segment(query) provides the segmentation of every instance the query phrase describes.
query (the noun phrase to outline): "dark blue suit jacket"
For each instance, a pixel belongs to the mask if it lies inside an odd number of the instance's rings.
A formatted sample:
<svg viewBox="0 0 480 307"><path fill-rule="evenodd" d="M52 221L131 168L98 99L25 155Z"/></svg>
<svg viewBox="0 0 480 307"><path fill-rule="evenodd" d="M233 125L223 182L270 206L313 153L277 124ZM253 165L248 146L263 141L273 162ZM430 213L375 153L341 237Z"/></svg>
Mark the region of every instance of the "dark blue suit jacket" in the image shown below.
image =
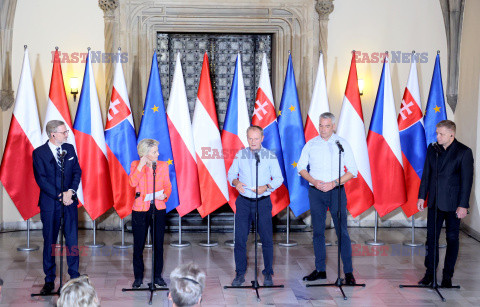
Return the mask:
<svg viewBox="0 0 480 307"><path fill-rule="evenodd" d="M61 187L60 169L53 154L48 145L48 142L33 151L33 166L35 179L40 188L39 204L41 211L51 211L55 209L56 201L59 206L59 199L58 195L62 192ZM67 191L70 189L77 191L81 177L81 169L78 162L78 158L75 152L73 145L64 142L62 149L67 151L64 162L64 187L63 191ZM79 205L76 199L72 205L73 206Z"/></svg>

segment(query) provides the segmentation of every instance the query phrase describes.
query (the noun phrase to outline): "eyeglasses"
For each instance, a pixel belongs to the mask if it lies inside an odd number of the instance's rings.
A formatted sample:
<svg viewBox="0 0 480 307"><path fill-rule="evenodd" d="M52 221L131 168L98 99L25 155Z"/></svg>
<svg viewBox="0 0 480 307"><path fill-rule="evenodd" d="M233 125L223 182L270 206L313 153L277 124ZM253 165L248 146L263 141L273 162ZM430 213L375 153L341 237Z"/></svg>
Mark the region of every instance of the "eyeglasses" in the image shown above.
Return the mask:
<svg viewBox="0 0 480 307"><path fill-rule="evenodd" d="M60 133L64 135L65 136L67 136L69 132L69 130L65 130L67 131L58 131L54 133Z"/></svg>

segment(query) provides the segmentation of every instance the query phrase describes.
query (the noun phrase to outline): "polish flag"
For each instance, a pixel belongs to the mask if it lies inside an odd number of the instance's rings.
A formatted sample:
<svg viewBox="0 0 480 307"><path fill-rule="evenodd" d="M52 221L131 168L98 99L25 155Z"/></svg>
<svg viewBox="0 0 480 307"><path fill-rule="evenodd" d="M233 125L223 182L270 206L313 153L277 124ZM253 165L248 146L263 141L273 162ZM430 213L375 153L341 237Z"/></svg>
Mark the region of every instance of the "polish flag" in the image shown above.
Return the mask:
<svg viewBox="0 0 480 307"><path fill-rule="evenodd" d="M57 47L54 55L54 59L48 103L42 131L42 142L44 143L48 140L48 136L46 132L46 124L52 120L60 120L65 122L66 128L70 131L66 142L73 145L78 155L78 152L75 137L72 127L72 122L64 86L58 49ZM81 179L76 195L79 201L79 206L84 204L82 181Z"/></svg>
<svg viewBox="0 0 480 307"><path fill-rule="evenodd" d="M329 107L326 84L324 67L323 56L322 52L320 55L315 84L311 99L310 105L305 124L304 133L306 142L319 135L318 127L320 115L325 112L329 112Z"/></svg>
<svg viewBox="0 0 480 307"><path fill-rule="evenodd" d="M373 188L375 202L374 203L375 208L381 217L396 209L407 201L402 155L398 126L396 119L396 113L393 95L388 57L386 57L384 63L378 90L367 139L367 143L371 167Z"/></svg>
<svg viewBox="0 0 480 307"><path fill-rule="evenodd" d="M235 157L236 153L240 150L249 146L247 140L246 131L250 125L243 78L240 53L237 57L233 79L223 128L221 135L221 138L224 154L225 167L227 172L231 166ZM229 185L229 204L233 211L236 212L236 207L235 202L239 194L237 190Z"/></svg>
<svg viewBox="0 0 480 307"><path fill-rule="evenodd" d="M167 109L167 115L168 125L176 171L180 205L176 209L180 216L184 216L201 205L201 200L195 149L189 110L182 70L180 58L180 53L178 52L176 61L175 70L171 87L170 96Z"/></svg>
<svg viewBox="0 0 480 307"><path fill-rule="evenodd" d="M277 120L275 110L273 97L267 65L266 55L264 52L262 63L259 84L256 97L255 107L252 119L252 125L256 125L262 127L264 130L264 140L262 144L263 147L275 153L281 169L284 180L284 183L271 194L272 208L272 216L274 216L280 212L288 206L290 202L289 195L286 185L286 175L282 150L281 146Z"/></svg>
<svg viewBox="0 0 480 307"><path fill-rule="evenodd" d="M348 201L347 207L352 216L356 217L372 206L374 201L373 196L372 180L366 138L363 114L359 91L355 57L355 53L353 53L341 112L337 127L337 135L347 140L353 151L354 156L358 171L357 177L352 179L345 184L345 189Z"/></svg>
<svg viewBox="0 0 480 307"><path fill-rule="evenodd" d="M81 93L73 127L75 136L77 140L77 150L79 163L82 170L82 177L84 197L84 201L83 205L92 220L95 220L102 215L113 206L113 195L112 191L104 132L104 128L100 108L95 81L92 69L90 48L87 57Z"/></svg>
<svg viewBox="0 0 480 307"><path fill-rule="evenodd" d="M202 218L208 215L228 202L228 187L224 160L222 156L223 152L218 123L209 70L209 65L207 53L205 53L202 68L192 125L198 171L201 199L202 205L197 208Z"/></svg>
<svg viewBox="0 0 480 307"><path fill-rule="evenodd" d="M427 150L426 143L425 131L423 123L423 115L421 105L416 65L415 60L412 63L406 87L404 93L400 110L397 121L399 129L406 188L407 194L407 202L402 205L402 209L408 218L418 212L417 203L420 184Z"/></svg>
<svg viewBox="0 0 480 307"><path fill-rule="evenodd" d="M41 138L41 131L29 59L28 50L25 48L23 65L15 101L15 105L12 116L4 152L0 169L0 179L7 192L24 220L31 218L40 212L38 204L40 189L35 180L32 166L33 164L32 154L34 149L42 145Z"/></svg>

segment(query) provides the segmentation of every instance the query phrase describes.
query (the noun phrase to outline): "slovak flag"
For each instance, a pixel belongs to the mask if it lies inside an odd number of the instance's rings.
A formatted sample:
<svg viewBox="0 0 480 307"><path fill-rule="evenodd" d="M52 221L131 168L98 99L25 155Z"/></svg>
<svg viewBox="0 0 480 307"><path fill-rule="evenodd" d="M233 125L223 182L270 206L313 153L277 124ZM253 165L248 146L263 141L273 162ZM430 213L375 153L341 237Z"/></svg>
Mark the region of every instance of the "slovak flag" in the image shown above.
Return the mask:
<svg viewBox="0 0 480 307"><path fill-rule="evenodd" d="M75 136L77 141L77 150L79 163L82 170L82 177L84 197L84 201L83 205L92 220L95 220L113 206L113 198L104 132L104 128L92 68L90 56L90 48L88 51L82 88L75 120L73 127Z"/></svg>
<svg viewBox="0 0 480 307"><path fill-rule="evenodd" d="M373 204L373 193L372 182L365 130L363 114L359 91L355 58L355 52L353 52L347 83L340 116L337 127L337 135L347 140L353 151L354 156L358 171L357 177L350 180L345 184L345 191L348 199L347 208L352 216L356 217L370 208Z"/></svg>
<svg viewBox="0 0 480 307"><path fill-rule="evenodd" d="M319 128L319 119L321 114L325 112L329 112L329 107L326 84L325 77L323 57L323 52L320 55L315 84L310 103L310 105L305 124L304 133L306 142L319 135L318 126Z"/></svg>
<svg viewBox="0 0 480 307"><path fill-rule="evenodd" d="M255 106L252 121L252 125L256 125L262 127L264 130L264 139L262 146L275 153L281 168L284 183L271 194L272 206L272 216L274 216L280 212L288 206L290 202L288 191L285 184L287 179L285 171L284 163L277 121L274 104L273 96L268 71L266 55L264 52L262 63L260 78L256 98Z"/></svg>
<svg viewBox="0 0 480 307"><path fill-rule="evenodd" d="M396 209L407 201L402 155L398 126L396 119L396 113L393 95L388 57L386 57L384 63L381 77L377 94L373 113L367 138L367 143L372 174L373 190L375 200L374 205L378 213L381 217Z"/></svg>
<svg viewBox="0 0 480 307"><path fill-rule="evenodd" d="M0 170L0 179L8 194L24 220L27 220L40 212L38 201L40 189L35 180L33 170L33 161L32 154L34 149L42 145L41 138L41 131L36 101L27 47L25 49L22 70L15 101L15 105L12 116Z"/></svg>
<svg viewBox="0 0 480 307"><path fill-rule="evenodd" d="M197 99L194 112L192 125L198 171L201 199L202 205L197 209L203 218L228 202L228 186L226 174L225 164L222 156L223 152L218 123L209 70L209 65L207 53L205 51L203 62L198 91Z"/></svg>
<svg viewBox="0 0 480 307"><path fill-rule="evenodd" d="M59 55L58 48L57 46L54 55L54 59L49 95L49 99L47 105L46 113L42 129L42 142L45 143L48 139L46 131L46 124L52 120L58 120L63 121L70 132L67 138L67 142L72 145L73 145L78 155L77 146L74 133L72 133L72 122L67 100L63 79ZM79 206L84 204L82 181L82 179L76 192L79 202Z"/></svg>
<svg viewBox="0 0 480 307"><path fill-rule="evenodd" d="M105 128L105 138L109 168L112 185L114 207L120 218L123 219L132 213L132 207L135 197L135 190L129 183L130 166L133 161L139 159L136 146L136 136L132 114L123 72L122 65L119 60L116 65L114 75L110 104L107 115L107 122ZM119 54L118 58L120 58L120 50Z"/></svg>
<svg viewBox="0 0 480 307"><path fill-rule="evenodd" d="M407 196L407 202L401 206L407 218L418 212L417 206L418 194L420 184L427 150L425 136L425 130L423 125L423 121L419 87L415 60L413 60L411 66L406 88L405 89L400 110L397 121L399 129L401 145Z"/></svg>
<svg viewBox="0 0 480 307"><path fill-rule="evenodd" d="M184 216L201 205L201 198L200 194L196 156L189 110L182 70L180 58L180 52L177 56L174 73L167 110L167 118L176 172L180 205L176 209L180 216Z"/></svg>
<svg viewBox="0 0 480 307"><path fill-rule="evenodd" d="M243 78L240 54L237 54L235 69L228 104L223 129L221 134L221 138L223 149L225 166L227 173L231 166L235 157L236 153L240 150L249 146L247 140L246 131L250 125ZM235 202L239 194L237 190L229 185L228 187L229 193L229 204L233 211L236 212L236 207Z"/></svg>

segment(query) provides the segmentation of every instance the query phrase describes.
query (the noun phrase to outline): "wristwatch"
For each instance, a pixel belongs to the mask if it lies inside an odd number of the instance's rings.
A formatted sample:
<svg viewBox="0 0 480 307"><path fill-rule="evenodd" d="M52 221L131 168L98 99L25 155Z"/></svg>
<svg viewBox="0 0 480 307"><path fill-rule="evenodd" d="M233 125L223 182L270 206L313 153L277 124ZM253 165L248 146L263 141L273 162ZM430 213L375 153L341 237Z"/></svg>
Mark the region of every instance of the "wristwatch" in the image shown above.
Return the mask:
<svg viewBox="0 0 480 307"><path fill-rule="evenodd" d="M266 184L267 189L271 189L273 188L269 185L271 184Z"/></svg>
<svg viewBox="0 0 480 307"><path fill-rule="evenodd" d="M335 183L335 187L336 187L340 186L339 182L337 179L333 182Z"/></svg>

